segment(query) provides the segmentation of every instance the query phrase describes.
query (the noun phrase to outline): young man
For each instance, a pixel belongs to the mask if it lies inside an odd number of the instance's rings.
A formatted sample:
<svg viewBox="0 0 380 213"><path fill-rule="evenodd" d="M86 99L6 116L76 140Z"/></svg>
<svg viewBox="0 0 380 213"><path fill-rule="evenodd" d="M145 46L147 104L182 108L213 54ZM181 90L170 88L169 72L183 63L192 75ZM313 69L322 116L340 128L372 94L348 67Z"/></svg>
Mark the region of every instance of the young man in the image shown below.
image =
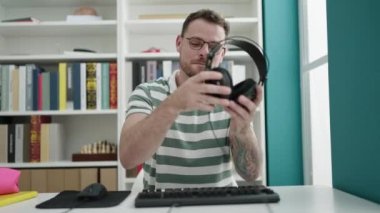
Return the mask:
<svg viewBox="0 0 380 213"><path fill-rule="evenodd" d="M179 53L180 69L176 71L167 79L160 78L153 82L141 84L135 90L129 100L126 119L121 133L119 154L122 165L126 168L132 168L139 164L144 163L144 188L174 188L227 186L235 183L231 173L231 157L239 175L247 181L253 181L258 177L261 169L262 156L260 146L252 127L251 122L257 107L262 99L262 90L261 86L256 87L257 97L254 101L242 96L238 98L238 103L225 99L216 97L215 95L228 95L232 90L228 87L204 83L208 80L215 80L223 78L220 73L212 71L205 71L205 63L207 55L211 48L224 40L229 32L229 25L221 16L211 10L200 10L189 15L184 22L181 34L176 37L176 48ZM214 57L213 66L219 65L226 51L224 47Z"/></svg>

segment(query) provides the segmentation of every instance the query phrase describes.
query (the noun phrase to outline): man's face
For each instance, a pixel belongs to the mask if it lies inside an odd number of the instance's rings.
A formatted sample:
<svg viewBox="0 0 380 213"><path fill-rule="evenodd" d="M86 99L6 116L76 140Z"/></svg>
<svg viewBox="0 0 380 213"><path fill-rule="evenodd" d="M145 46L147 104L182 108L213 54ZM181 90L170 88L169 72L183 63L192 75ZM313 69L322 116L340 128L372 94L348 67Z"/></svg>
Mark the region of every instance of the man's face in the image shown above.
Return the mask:
<svg viewBox="0 0 380 213"><path fill-rule="evenodd" d="M178 36L176 42L176 48L180 55L180 62L181 70L186 73L187 77L192 77L200 72L205 70L205 64L207 57L207 55L212 47L216 45L220 41L225 40L225 33L224 29L220 26L215 24L210 23L202 19L197 19L190 23L183 37ZM220 48L222 49L215 55L213 63L214 66L217 65L221 62L224 55L224 48Z"/></svg>

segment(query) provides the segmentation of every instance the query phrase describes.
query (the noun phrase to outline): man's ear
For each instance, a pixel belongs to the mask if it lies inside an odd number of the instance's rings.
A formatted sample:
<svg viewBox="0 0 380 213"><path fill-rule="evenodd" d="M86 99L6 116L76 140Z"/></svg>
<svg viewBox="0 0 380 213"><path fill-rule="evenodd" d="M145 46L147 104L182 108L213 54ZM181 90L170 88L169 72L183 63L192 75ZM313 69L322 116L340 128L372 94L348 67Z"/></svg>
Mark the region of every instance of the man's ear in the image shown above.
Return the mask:
<svg viewBox="0 0 380 213"><path fill-rule="evenodd" d="M177 52L181 52L180 51L182 40L182 36L178 35L177 34L176 43L176 48Z"/></svg>

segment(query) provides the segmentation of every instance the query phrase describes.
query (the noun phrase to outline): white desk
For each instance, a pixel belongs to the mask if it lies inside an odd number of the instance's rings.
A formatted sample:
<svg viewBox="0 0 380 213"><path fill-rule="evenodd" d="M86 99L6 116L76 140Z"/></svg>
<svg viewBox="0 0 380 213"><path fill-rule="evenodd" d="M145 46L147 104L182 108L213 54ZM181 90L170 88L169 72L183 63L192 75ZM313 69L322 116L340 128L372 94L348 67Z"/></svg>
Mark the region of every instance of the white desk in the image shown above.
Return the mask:
<svg viewBox="0 0 380 213"><path fill-rule="evenodd" d="M280 195L280 202L273 204L249 204L227 205L197 206L176 207L172 209L171 213L199 213L203 212L212 213L280 213L368 213L380 213L380 205L338 190L322 186L285 186L281 187L270 187ZM119 205L114 207L93 209L86 208L78 209L73 209L68 213L83 212L89 212L93 213L102 212L111 213L115 212L128 213L149 213L153 212L162 213L167 213L169 208L165 207L155 208L134 208L134 199L137 193L133 193ZM40 203L55 196L55 193L41 193L36 198L0 208L0 213L24 213L43 212L62 213L67 209L36 209L35 206Z"/></svg>

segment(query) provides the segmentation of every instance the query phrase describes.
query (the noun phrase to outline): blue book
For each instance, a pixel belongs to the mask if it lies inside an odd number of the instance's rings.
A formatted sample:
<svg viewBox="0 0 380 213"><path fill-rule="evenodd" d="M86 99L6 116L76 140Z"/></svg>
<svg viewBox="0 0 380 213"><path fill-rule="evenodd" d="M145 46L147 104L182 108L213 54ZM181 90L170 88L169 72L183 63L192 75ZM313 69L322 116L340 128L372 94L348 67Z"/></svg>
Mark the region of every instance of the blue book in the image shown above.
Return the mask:
<svg viewBox="0 0 380 213"><path fill-rule="evenodd" d="M73 109L76 110L80 110L81 108L81 67L80 63L76 63L78 62L72 64L72 76L71 74L72 80L72 85Z"/></svg>
<svg viewBox="0 0 380 213"><path fill-rule="evenodd" d="M109 63L105 62L106 63L102 63L102 69L101 67L102 72L101 77L101 100L101 109L109 109L109 88Z"/></svg>
<svg viewBox="0 0 380 213"><path fill-rule="evenodd" d="M58 90L58 72L56 71L54 71L50 73L50 110L58 110L58 105L59 107L58 100L59 102L58 95L59 97Z"/></svg>
<svg viewBox="0 0 380 213"><path fill-rule="evenodd" d="M40 72L40 69L37 67L33 69L32 74L32 105L32 109L33 111L37 111L38 109L38 76Z"/></svg>

